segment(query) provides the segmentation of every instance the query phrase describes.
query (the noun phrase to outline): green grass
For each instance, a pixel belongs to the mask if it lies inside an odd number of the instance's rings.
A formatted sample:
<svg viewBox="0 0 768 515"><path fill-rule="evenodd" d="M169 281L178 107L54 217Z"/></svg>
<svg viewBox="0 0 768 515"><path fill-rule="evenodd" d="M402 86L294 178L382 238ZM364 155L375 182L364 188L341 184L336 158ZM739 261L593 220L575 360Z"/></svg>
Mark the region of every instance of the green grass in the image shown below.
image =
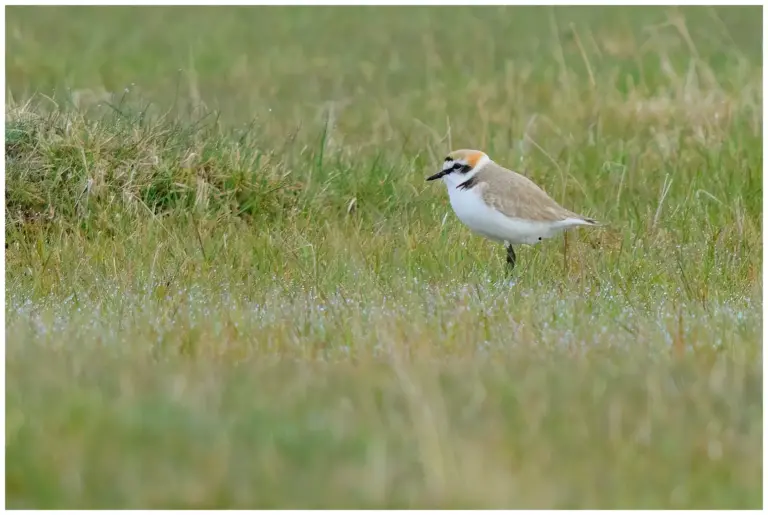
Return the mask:
<svg viewBox="0 0 768 515"><path fill-rule="evenodd" d="M758 508L762 506L762 85L760 8L383 8L138 8L9 7L6 18L6 493L11 508L350 508ZM519 247L517 269L505 276L503 248L470 233L451 212L443 185L425 182L450 148L480 148L503 165L526 174L567 207L609 223L605 229L575 231L533 247Z"/></svg>

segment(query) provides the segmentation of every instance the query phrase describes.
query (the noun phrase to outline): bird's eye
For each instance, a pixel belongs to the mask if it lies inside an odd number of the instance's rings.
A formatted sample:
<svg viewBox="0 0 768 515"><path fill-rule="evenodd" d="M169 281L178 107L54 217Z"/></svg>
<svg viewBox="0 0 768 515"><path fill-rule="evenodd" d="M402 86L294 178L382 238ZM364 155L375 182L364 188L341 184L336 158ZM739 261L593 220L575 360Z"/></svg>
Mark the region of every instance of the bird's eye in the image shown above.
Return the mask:
<svg viewBox="0 0 768 515"><path fill-rule="evenodd" d="M463 165L460 163L455 163L453 167L454 170L458 170L462 168Z"/></svg>

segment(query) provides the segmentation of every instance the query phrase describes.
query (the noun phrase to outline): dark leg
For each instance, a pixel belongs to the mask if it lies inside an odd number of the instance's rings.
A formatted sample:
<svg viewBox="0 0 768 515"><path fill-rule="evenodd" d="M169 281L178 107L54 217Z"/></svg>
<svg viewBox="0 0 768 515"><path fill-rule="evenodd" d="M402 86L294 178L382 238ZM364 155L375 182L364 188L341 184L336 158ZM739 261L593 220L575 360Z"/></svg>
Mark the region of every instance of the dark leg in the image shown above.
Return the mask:
<svg viewBox="0 0 768 515"><path fill-rule="evenodd" d="M516 260L516 256L512 246L511 244L506 247L507 252L507 256L506 260L511 270L515 267Z"/></svg>

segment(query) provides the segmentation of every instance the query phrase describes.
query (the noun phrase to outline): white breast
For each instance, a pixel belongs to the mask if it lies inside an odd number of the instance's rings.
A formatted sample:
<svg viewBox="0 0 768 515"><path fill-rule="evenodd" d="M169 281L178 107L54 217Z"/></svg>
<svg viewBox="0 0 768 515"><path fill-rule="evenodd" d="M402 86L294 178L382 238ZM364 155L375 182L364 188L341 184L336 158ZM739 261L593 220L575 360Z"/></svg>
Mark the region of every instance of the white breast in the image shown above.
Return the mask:
<svg viewBox="0 0 768 515"><path fill-rule="evenodd" d="M484 202L479 192L474 189L459 189L452 182L446 181L452 207L459 219L472 230L493 240L502 241L512 244L534 244L544 239L555 235L561 229L560 224L549 222L539 222L509 217L490 207Z"/></svg>

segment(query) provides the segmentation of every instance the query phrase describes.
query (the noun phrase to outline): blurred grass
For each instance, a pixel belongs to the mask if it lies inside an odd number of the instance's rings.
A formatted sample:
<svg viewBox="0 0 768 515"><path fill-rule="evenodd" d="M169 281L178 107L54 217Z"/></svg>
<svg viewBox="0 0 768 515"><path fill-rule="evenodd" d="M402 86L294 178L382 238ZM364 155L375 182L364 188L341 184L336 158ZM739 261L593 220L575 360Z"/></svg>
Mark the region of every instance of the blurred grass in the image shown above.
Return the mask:
<svg viewBox="0 0 768 515"><path fill-rule="evenodd" d="M8 7L6 19L6 471L8 507L241 507L754 508L762 505L762 224L762 108L761 13L758 8L309 7ZM577 232L520 252L513 280L503 277L504 250L469 233L450 213L444 188L423 182L450 148L482 148L500 163L527 174L568 207L611 223L607 230Z"/></svg>

